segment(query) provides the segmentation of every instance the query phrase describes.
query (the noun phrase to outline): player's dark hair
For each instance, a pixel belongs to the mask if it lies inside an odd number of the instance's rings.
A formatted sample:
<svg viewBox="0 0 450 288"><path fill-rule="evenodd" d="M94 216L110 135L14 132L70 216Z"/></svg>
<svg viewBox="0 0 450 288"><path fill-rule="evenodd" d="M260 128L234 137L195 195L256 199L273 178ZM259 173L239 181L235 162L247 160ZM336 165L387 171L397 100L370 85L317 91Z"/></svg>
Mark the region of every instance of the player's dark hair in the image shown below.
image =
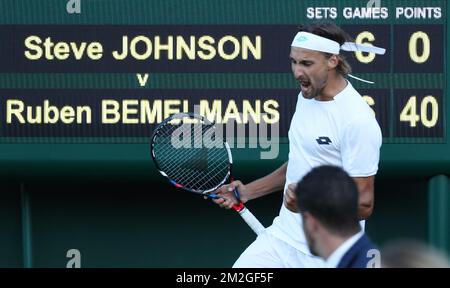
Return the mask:
<svg viewBox="0 0 450 288"><path fill-rule="evenodd" d="M329 39L337 42L342 46L345 42L352 41L351 37L344 31L338 26L332 23L320 23L322 24L317 24L303 25L299 27L299 32L307 32ZM336 68L336 71L340 74L345 77L351 73L351 67L343 55L336 55L339 61L339 63ZM333 55L329 53L322 53L328 58Z"/></svg>
<svg viewBox="0 0 450 288"><path fill-rule="evenodd" d="M358 193L356 183L345 171L338 167L332 166L321 166L311 170L298 184L296 190L298 206L301 213L308 212L319 220L322 225L331 233L345 237L352 235L360 231L358 216Z"/></svg>

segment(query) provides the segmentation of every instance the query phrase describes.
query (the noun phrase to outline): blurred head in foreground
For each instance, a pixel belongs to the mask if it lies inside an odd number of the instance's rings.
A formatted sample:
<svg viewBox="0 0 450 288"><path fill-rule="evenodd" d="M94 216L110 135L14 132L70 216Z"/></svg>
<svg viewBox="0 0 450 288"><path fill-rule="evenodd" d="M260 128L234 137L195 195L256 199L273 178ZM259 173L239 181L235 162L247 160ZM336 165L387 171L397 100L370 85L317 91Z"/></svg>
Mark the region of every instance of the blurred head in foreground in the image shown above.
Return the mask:
<svg viewBox="0 0 450 288"><path fill-rule="evenodd" d="M444 254L425 244L416 240L400 240L394 240L386 244L381 251L381 266L384 268L450 268L450 262Z"/></svg>

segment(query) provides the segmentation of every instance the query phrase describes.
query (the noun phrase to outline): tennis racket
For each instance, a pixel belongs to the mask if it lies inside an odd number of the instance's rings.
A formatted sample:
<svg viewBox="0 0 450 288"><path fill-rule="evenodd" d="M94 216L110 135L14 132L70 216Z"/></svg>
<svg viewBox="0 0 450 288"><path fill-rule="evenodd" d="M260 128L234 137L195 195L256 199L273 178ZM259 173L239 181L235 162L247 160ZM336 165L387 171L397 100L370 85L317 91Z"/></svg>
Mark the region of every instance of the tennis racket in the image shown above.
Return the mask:
<svg viewBox="0 0 450 288"><path fill-rule="evenodd" d="M223 136L219 134L214 124L201 115L190 113L178 113L166 119L156 127L151 139L151 154L154 162L161 175L167 178L171 184L178 188L214 199L223 198L214 192L228 180L232 180L231 175L233 161L230 148ZM234 188L234 194L239 203L232 206L256 234L260 234L265 228L240 200L238 191Z"/></svg>

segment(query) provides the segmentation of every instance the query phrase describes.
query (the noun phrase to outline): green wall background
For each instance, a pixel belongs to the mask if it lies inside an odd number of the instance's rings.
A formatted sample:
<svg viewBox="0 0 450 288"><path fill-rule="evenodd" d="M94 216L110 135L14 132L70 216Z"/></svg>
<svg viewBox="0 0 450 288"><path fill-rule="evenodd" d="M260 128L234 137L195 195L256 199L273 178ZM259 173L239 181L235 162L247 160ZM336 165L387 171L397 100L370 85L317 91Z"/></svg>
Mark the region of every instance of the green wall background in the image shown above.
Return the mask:
<svg viewBox="0 0 450 288"><path fill-rule="evenodd" d="M68 260L66 254L69 249L78 249L81 254L81 267L230 267L240 254L254 239L254 234L234 212L222 210L201 197L178 191L163 183L137 183L129 182L81 183L73 179L62 182L27 183L24 187L31 200L32 267L65 267ZM373 216L367 223L367 231L376 243L381 245L390 239L407 237L427 241L427 186L424 180L381 180L376 183L376 203ZM0 187L0 229L1 233L0 252L0 267L24 267L23 240L21 214L20 183L3 183ZM247 204L266 226L270 225L281 204L281 194L277 193L251 202Z"/></svg>

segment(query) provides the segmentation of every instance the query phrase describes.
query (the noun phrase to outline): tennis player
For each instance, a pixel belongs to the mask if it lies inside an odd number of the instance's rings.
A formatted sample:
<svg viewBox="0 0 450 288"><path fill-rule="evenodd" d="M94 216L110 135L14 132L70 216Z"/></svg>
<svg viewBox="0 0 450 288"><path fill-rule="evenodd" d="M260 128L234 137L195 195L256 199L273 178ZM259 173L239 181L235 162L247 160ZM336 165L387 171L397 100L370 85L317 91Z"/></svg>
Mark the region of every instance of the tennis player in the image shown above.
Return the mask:
<svg viewBox="0 0 450 288"><path fill-rule="evenodd" d="M385 49L372 46L345 42L350 38L342 29L334 24L316 24L302 27L292 41L290 55L292 71L301 88L289 132L289 158L287 163L268 175L245 185L239 181L221 187L217 192L226 199L213 200L222 207L229 208L236 202L232 190L236 187L240 193L242 202L246 202L280 190L284 191L284 198L279 214L272 223L238 258L233 267L324 267L324 261L310 254L302 227L302 221L297 208L295 193L295 184L314 167L325 165L341 166L356 182L359 194L358 214L360 220L367 219L373 211L374 199L374 177L377 172L382 138L381 131L373 112L348 80L351 68L342 55L341 50L368 52L383 54Z"/></svg>

